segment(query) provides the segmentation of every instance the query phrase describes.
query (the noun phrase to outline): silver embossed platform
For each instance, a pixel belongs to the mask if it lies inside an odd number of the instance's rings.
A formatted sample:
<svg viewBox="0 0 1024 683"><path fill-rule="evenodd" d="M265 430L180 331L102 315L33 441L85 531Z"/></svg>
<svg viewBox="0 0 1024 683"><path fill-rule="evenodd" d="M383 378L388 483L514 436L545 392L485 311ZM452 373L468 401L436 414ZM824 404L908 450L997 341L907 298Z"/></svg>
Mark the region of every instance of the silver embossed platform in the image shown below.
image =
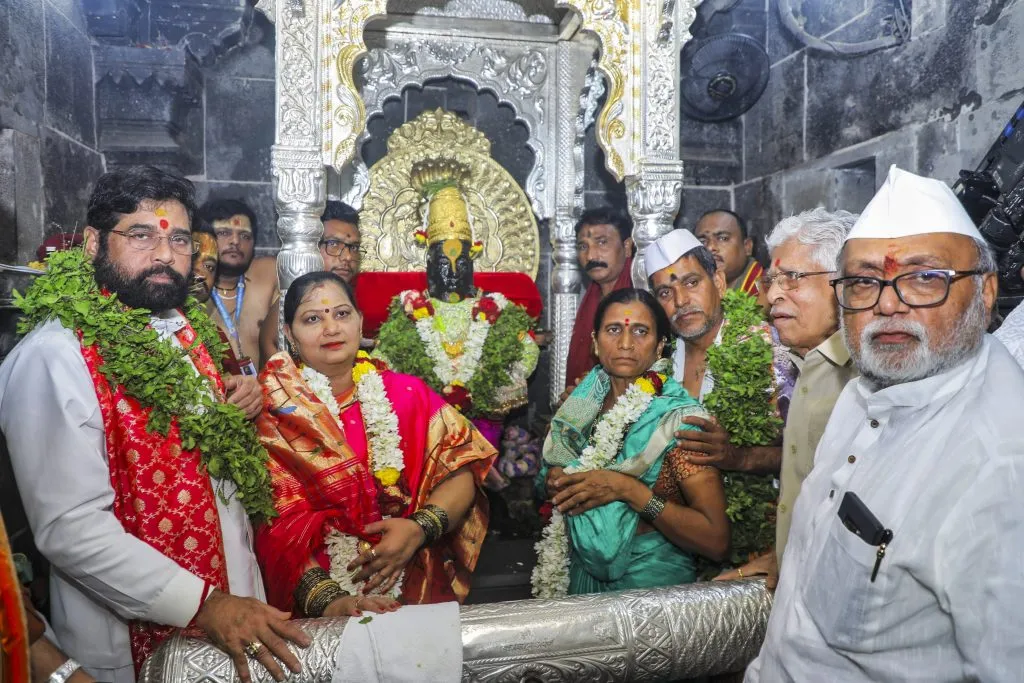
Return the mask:
<svg viewBox="0 0 1024 683"><path fill-rule="evenodd" d="M760 581L702 583L654 589L576 596L558 600L531 600L468 606L460 608L464 661L462 679L466 683L559 682L670 681L742 669L756 655L764 637L773 598ZM176 636L163 645L144 665L139 683L231 683L239 680L228 656L205 640ZM347 618L298 621L299 625L314 638L310 648L296 651L304 670L288 679L297 683L330 683L337 649ZM273 680L259 664L252 664L253 683L267 683Z"/></svg>

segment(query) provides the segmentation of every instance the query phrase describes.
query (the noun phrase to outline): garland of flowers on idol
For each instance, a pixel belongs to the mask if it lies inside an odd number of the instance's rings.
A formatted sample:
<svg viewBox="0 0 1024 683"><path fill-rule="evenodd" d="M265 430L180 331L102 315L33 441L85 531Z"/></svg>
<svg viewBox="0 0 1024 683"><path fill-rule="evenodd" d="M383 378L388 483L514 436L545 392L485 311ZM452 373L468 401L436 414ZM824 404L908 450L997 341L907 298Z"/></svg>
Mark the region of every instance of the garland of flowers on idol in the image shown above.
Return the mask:
<svg viewBox="0 0 1024 683"><path fill-rule="evenodd" d="M666 376L653 372L648 372L633 382L608 411L597 421L588 444L583 450L576 465L564 468L565 473L571 474L604 469L614 461L621 449L626 435L635 422L642 416L654 398L662 389ZM557 508L553 508L551 518L535 547L538 557L538 561L531 575L532 593L535 598L558 598L568 595L570 551L566 520Z"/></svg>
<svg viewBox="0 0 1024 683"><path fill-rule="evenodd" d="M360 404L367 438L369 466L379 484L384 487L394 486L399 481L404 464L397 417L377 367L367 353L359 351L352 372L356 398ZM360 547L361 539L334 530L325 539L329 556L331 577L343 590L356 595L358 587L345 567L365 549ZM304 364L299 372L313 394L325 405L332 416L341 424L341 410L327 377ZM392 590L394 597L400 595L404 576L404 571Z"/></svg>
<svg viewBox="0 0 1024 683"><path fill-rule="evenodd" d="M707 370L714 378L714 389L705 397L704 406L708 411L729 434L732 445L738 447L771 445L777 441L782 427L782 421L773 402L773 347L770 331L765 324L762 309L755 298L738 290L729 290L723 297L724 320L721 343L707 350ZM737 566L748 562L751 555L765 552L774 544L777 492L773 476L727 472L723 480L727 501L727 513L732 526L732 542L731 565ZM708 573L715 573L717 568L710 566Z"/></svg>
<svg viewBox="0 0 1024 683"><path fill-rule="evenodd" d="M433 389L470 418L500 413L501 407L496 399L499 390L525 376L522 362L524 336L530 334L533 322L523 307L512 303L501 293L486 293L478 297L471 311L471 321L461 355L453 361L445 351L441 337L435 326L435 310L427 292L408 290L398 295L393 302L388 319L381 328L378 337L378 348L386 355L388 364L396 371L420 377Z"/></svg>
<svg viewBox="0 0 1024 683"><path fill-rule="evenodd" d="M148 412L146 430L166 435L176 419L183 450L199 450L202 465L218 483L218 494L226 501L225 482L234 482L235 495L250 516L265 522L277 516L273 501L267 453L258 440L256 430L237 406L217 401L209 378L194 371L186 350L161 337L150 325L151 311L127 307L114 296L103 291L96 282L94 267L81 248L49 254L46 273L38 277L24 295L14 292L14 302L23 314L17 328L20 335L49 320L56 319L67 329L78 331L83 346L95 346L103 360L100 370L112 386L119 385ZM219 371L223 372L222 359L227 349L203 306L189 295L182 311Z"/></svg>

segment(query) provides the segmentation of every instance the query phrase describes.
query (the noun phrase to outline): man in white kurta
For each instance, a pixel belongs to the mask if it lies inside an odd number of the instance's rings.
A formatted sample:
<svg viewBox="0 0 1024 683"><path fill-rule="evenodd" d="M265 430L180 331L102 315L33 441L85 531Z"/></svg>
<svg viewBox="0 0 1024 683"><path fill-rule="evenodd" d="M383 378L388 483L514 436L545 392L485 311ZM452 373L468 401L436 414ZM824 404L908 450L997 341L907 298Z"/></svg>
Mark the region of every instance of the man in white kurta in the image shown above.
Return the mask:
<svg viewBox="0 0 1024 683"><path fill-rule="evenodd" d="M839 279L835 287L842 308L843 335L862 378L852 381L841 394L815 455L814 466L798 497L776 597L763 650L747 672L745 681L1024 681L1024 510L1020 500L1024 479L1024 433L1019 402L1024 395L1024 375L1004 347L984 333L996 290L993 258L972 223L946 185L894 169L851 232L841 257ZM892 537L882 552L845 526L837 514L847 493L854 493Z"/></svg>
<svg viewBox="0 0 1024 683"><path fill-rule="evenodd" d="M184 627L196 616L205 583L147 544L126 532L111 511L114 495L108 470L102 417L93 384L74 333L53 320L29 333L0 366L0 428L6 437L19 488L39 551L54 565L51 575L51 621L62 647L99 680L131 681L133 676L126 619L131 618ZM251 549L251 527L240 502L232 497L227 505L218 496L217 501L229 582L234 595L264 599L261 574ZM182 316L172 312L165 322L181 324Z"/></svg>
<svg viewBox="0 0 1024 683"><path fill-rule="evenodd" d="M240 502L232 496L216 500L230 595L210 590L206 582L136 536L127 532L113 511L115 492L111 483L103 416L94 385L76 333L53 319L33 329L0 365L0 426L6 438L17 483L38 550L51 562L52 623L63 649L99 681L131 682L135 679L128 625L133 619L181 628L195 623L238 660L247 644L252 651L272 647L269 630L308 642L284 621L287 617L250 598L264 599L262 581L252 548L250 523ZM149 168L113 172L101 178L90 204L90 225L86 230L86 254L113 267L121 282L99 282L127 303L165 289L186 285L191 265L189 227L192 183ZM152 317L152 326L161 338L179 342L174 336L187 322L173 307ZM258 414L260 394L241 396L253 388L238 379L224 378L230 400ZM142 233L160 236L149 250L126 245L128 238L143 242ZM128 215L107 208L113 196L118 208L134 197L137 209ZM98 229L102 220L115 223ZM108 233L100 242L99 231Z"/></svg>

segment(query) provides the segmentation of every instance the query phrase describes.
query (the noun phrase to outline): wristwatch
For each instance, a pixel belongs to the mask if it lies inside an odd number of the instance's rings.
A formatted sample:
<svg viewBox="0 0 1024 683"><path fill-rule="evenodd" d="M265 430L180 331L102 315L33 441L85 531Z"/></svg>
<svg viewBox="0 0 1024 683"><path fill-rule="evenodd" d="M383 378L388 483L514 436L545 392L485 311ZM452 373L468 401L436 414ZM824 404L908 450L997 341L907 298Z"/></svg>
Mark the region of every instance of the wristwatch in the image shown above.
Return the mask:
<svg viewBox="0 0 1024 683"><path fill-rule="evenodd" d="M70 676L76 671L81 668L82 665L72 658L68 658L65 662L52 673L48 679L48 683L65 683Z"/></svg>

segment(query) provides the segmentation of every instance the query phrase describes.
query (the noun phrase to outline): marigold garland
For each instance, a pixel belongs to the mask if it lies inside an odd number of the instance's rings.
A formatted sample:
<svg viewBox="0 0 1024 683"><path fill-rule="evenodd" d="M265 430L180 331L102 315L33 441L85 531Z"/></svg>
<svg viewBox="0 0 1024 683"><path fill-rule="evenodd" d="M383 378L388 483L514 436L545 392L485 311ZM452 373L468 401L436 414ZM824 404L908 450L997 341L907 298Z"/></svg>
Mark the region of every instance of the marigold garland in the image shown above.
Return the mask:
<svg viewBox="0 0 1024 683"><path fill-rule="evenodd" d="M776 442L781 432L782 423L773 404L773 349L770 336L764 322L762 309L754 297L737 290L729 290L722 299L724 319L721 342L707 350L707 369L714 379L714 389L705 397L704 406L729 434L732 445L738 447L771 445ZM775 538L775 509L778 493L773 482L774 476L727 472L724 482L727 501L727 514L732 524L732 544L731 563L736 566L746 563L752 554L762 553L773 545Z"/></svg>
<svg viewBox="0 0 1024 683"><path fill-rule="evenodd" d="M20 335L49 320L56 319L67 329L79 331L83 345L96 345L103 360L100 370L112 386L121 386L149 412L146 429L166 436L173 421L177 420L183 450L199 450L202 464L213 478L236 485L235 497L241 501L248 514L262 521L276 516L267 466L268 454L258 440L255 429L237 406L215 400L209 379L193 371L187 351L162 338L149 326L151 313L146 309L125 307L114 295L103 294L95 280L93 267L81 248L51 254L47 261L47 273L38 277L23 296L14 291L15 305L24 313L17 326ZM221 341L216 327L201 305L190 295L183 306L184 314L220 371L227 346ZM225 499L222 487L218 492Z"/></svg>
<svg viewBox="0 0 1024 683"><path fill-rule="evenodd" d="M479 365L468 382L456 385L454 391L464 392L469 395L462 400L467 417L472 418L495 414L501 409L496 397L499 390L512 382L510 372L523 356L522 337L532 329L533 321L521 305L510 303L502 309L492 300L496 295L482 295L474 310L490 318L491 326L483 345ZM445 393L446 386L435 372L434 363L427 351L416 327L416 321L427 318L435 313L429 303L429 295L423 292L424 305L415 307L410 313L406 311L400 296L393 299L388 319L380 329L378 336L378 348L386 357L389 365L395 371L420 377L434 390L452 400L459 398Z"/></svg>

